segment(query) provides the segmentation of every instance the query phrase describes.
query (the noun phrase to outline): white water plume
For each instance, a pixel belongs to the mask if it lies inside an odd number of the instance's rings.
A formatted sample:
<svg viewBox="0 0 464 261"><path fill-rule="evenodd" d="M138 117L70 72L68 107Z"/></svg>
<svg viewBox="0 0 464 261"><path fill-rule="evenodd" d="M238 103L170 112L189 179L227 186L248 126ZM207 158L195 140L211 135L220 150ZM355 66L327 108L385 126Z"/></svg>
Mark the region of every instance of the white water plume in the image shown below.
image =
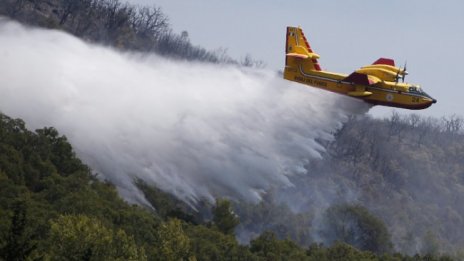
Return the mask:
<svg viewBox="0 0 464 261"><path fill-rule="evenodd" d="M303 170L303 165L309 157L318 157L323 149L317 140L330 140L333 133L350 114L366 112L368 106L359 101L285 81L271 71L239 68L235 66L173 61L152 54L122 53L112 49L86 43L74 37L59 31L26 28L14 22L3 20L0 24L0 111L12 117L22 117L30 128L54 127L68 138L81 159L104 178L114 183L125 198L132 202L146 203L143 196L133 183L136 178L157 186L189 203L194 203L199 199L211 200L218 195L253 201L259 200L262 193L272 186L291 186L288 176Z"/></svg>

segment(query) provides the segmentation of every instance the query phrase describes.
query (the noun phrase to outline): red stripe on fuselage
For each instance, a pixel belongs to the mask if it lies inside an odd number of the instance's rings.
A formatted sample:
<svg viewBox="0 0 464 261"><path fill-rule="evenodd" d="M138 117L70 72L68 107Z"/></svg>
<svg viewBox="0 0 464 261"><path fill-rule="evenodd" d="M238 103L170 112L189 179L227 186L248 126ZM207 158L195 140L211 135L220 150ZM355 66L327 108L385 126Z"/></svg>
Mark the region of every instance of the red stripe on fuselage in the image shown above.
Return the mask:
<svg viewBox="0 0 464 261"><path fill-rule="evenodd" d="M386 102L375 100L362 99L366 102L375 105L381 105L385 106L402 108L414 110L418 110L427 108L431 106L432 104L432 102L427 103L423 104L402 104L390 102Z"/></svg>

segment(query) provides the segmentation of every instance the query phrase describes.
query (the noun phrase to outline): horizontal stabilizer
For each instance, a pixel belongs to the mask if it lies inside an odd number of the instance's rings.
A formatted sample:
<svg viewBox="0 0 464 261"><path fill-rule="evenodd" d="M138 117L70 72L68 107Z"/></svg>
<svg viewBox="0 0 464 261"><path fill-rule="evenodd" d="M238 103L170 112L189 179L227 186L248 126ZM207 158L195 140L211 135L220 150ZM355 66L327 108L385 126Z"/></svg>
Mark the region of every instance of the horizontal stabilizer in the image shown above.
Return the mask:
<svg viewBox="0 0 464 261"><path fill-rule="evenodd" d="M355 84L364 85L368 85L372 84L367 75L355 72L354 72L342 80L342 81L351 83Z"/></svg>
<svg viewBox="0 0 464 261"><path fill-rule="evenodd" d="M309 59L307 58L314 59L318 59L321 57L317 54L312 52L308 52L308 50L300 46L295 46L292 48L292 52L289 52L285 55L292 57L304 59Z"/></svg>
<svg viewBox="0 0 464 261"><path fill-rule="evenodd" d="M286 56L291 57L303 59L318 59L319 57L320 56L314 53L301 54L299 53L289 53L287 54L286 55Z"/></svg>
<svg viewBox="0 0 464 261"><path fill-rule="evenodd" d="M290 53L286 54L287 57L292 57L302 59L307 59L310 57L306 54Z"/></svg>

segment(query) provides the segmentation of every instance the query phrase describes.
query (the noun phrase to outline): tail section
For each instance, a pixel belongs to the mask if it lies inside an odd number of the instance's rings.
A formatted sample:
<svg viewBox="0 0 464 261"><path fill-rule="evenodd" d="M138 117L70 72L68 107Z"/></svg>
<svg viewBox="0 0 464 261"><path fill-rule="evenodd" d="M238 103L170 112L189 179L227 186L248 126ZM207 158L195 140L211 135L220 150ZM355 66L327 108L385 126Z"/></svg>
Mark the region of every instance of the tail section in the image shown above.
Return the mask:
<svg viewBox="0 0 464 261"><path fill-rule="evenodd" d="M321 71L321 68L318 62L319 55L313 52L301 28L297 27L287 27L286 42L286 63L284 75L284 78L290 78L291 73L293 75L301 69L306 72L311 71Z"/></svg>

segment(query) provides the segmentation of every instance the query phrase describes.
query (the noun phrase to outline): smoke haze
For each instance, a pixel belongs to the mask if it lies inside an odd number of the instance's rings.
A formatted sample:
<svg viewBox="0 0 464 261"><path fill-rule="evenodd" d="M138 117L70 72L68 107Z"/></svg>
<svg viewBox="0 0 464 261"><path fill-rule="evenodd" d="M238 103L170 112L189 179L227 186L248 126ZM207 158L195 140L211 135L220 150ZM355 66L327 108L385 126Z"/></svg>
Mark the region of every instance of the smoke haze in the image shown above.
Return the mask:
<svg viewBox="0 0 464 261"><path fill-rule="evenodd" d="M26 28L14 22L0 19L0 111L12 117L22 118L30 128L54 127L68 138L81 159L104 178L115 184L124 198L132 202L147 203L133 183L137 178L153 184L191 204L200 199L212 200L219 195L256 202L260 200L262 193L272 186L292 186L289 176L302 171L309 157L319 157L324 148L317 141L333 139L332 134L350 114L365 113L369 106L359 101L285 81L273 72L225 65L172 61L152 54L122 53L109 48L88 44L74 37L58 31Z"/></svg>

